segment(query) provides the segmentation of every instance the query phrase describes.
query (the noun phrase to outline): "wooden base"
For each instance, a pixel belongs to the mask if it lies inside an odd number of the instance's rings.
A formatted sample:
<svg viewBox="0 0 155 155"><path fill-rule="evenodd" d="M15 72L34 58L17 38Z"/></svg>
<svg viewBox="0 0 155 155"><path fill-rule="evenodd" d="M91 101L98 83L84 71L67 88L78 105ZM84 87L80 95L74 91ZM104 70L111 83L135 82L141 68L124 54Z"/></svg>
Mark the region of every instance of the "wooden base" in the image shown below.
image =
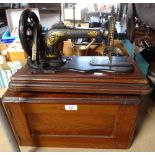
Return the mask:
<svg viewBox="0 0 155 155"><path fill-rule="evenodd" d="M84 73L72 71L65 71L49 72L43 73L43 72L31 69L26 65L13 76L9 85L9 89L10 88L15 91L23 91L44 92L48 92L75 93L88 93L95 94L93 93L102 94L148 94L151 90L150 85L149 87L148 82L144 75L143 76L141 72L135 63L131 58L128 58L133 65L133 72L127 73L108 73L103 71L87 73ZM75 61L79 61L80 58L76 58L77 60ZM81 57L82 61L85 58Z"/></svg>

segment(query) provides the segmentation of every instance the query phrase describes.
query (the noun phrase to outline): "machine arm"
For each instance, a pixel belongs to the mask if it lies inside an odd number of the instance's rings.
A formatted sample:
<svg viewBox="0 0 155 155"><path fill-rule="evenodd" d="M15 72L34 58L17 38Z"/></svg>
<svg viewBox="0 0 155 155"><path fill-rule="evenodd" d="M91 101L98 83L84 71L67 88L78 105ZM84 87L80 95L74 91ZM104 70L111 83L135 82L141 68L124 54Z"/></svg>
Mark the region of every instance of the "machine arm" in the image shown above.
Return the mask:
<svg viewBox="0 0 155 155"><path fill-rule="evenodd" d="M72 28L65 27L61 29L59 29L53 28L47 32L46 36L45 37L45 41L47 48L47 53L54 55L53 54L61 51L59 49L59 44L61 44L64 40L69 39L86 38L96 38L105 39L107 35L107 31L104 30L106 29L88 29Z"/></svg>

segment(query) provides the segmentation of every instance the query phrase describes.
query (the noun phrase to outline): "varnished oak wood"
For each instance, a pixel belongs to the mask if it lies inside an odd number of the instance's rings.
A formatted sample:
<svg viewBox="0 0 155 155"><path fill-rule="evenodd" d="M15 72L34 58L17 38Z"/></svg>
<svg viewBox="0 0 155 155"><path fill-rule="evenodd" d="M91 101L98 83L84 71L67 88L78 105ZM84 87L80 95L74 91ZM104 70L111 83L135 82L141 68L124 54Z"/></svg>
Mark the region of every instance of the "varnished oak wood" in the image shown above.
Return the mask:
<svg viewBox="0 0 155 155"><path fill-rule="evenodd" d="M18 143L22 146L39 146L62 147L94 148L117 148L121 149L128 148L132 142L136 125L137 117L139 113L139 108L142 102L141 96L150 93L151 89L146 78L142 74L135 63L133 61L134 67L133 72L124 74L108 73L102 72L102 74L98 75L91 73L79 73L71 71L51 73L34 72L26 65L13 76L10 83L9 88L4 95L2 99L2 103L5 109ZM64 105L77 105L77 110L66 110Z"/></svg>
<svg viewBox="0 0 155 155"><path fill-rule="evenodd" d="M11 117L9 116L12 125L15 133L18 140L19 145L47 146L60 147L72 147L105 148L128 148L131 143L134 130L139 107L141 101L140 97L136 95L132 96L108 95L99 95L77 94L61 94L45 93L15 92L8 90L5 95L3 99L3 104L8 114L11 113ZM78 106L78 110L74 111L66 111L64 106L69 104Z"/></svg>
<svg viewBox="0 0 155 155"><path fill-rule="evenodd" d="M11 81L9 87L17 91L34 91L53 92L82 93L115 94L146 94L150 93L151 89L149 85L147 80L141 72L133 60L129 60L134 63L134 68L133 72L129 73L120 74L116 73L112 73L100 72L103 74L97 75L93 73L83 73L71 71L67 71L51 73L44 73L37 71L33 71L26 65L13 76Z"/></svg>

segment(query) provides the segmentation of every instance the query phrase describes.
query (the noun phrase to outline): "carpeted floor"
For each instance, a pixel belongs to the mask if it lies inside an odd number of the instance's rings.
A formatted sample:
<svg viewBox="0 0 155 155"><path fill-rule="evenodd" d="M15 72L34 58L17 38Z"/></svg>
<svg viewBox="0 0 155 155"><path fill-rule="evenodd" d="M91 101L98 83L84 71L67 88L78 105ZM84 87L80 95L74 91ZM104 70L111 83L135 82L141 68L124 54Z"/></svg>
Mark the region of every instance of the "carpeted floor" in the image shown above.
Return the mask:
<svg viewBox="0 0 155 155"><path fill-rule="evenodd" d="M58 152L56 151L63 152L69 151L76 152L82 152L80 151L87 152L104 152L102 151L108 152L106 151L111 152L123 151L132 152L132 151L139 152L144 151L150 152L155 151L155 102L150 99L150 97L147 97L147 99L145 99L148 106L145 116L135 137L132 145L130 148L130 149L123 150L109 149L90 149L72 148L62 148L44 147L37 148L31 147L20 147L21 151L36 151L43 152L41 151L48 152ZM10 143L12 142L8 142L8 141L0 125L0 151L12 151L12 150ZM146 108L145 106L144 110Z"/></svg>

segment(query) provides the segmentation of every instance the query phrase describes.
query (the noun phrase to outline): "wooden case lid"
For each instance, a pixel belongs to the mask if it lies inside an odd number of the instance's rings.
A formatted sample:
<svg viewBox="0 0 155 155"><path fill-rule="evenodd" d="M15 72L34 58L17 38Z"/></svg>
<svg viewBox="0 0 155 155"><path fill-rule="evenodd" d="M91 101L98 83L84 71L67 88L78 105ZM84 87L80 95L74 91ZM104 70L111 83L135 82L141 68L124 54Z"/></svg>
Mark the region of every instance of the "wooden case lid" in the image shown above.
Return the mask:
<svg viewBox="0 0 155 155"><path fill-rule="evenodd" d="M79 104L77 105L84 104L90 104L88 105L97 104L106 104L110 105L110 104L114 105L119 104L128 104L133 105L139 104L141 103L141 99L140 96L136 95L114 95L108 94L110 95L104 94L88 94L82 93L84 94L78 93L55 93L37 92L30 92L26 91L21 93L22 92L16 91L11 91L13 90L9 88L5 93L5 94L2 99L3 103L30 103L28 104L35 103L41 104L45 103L56 104L56 103L61 104Z"/></svg>

